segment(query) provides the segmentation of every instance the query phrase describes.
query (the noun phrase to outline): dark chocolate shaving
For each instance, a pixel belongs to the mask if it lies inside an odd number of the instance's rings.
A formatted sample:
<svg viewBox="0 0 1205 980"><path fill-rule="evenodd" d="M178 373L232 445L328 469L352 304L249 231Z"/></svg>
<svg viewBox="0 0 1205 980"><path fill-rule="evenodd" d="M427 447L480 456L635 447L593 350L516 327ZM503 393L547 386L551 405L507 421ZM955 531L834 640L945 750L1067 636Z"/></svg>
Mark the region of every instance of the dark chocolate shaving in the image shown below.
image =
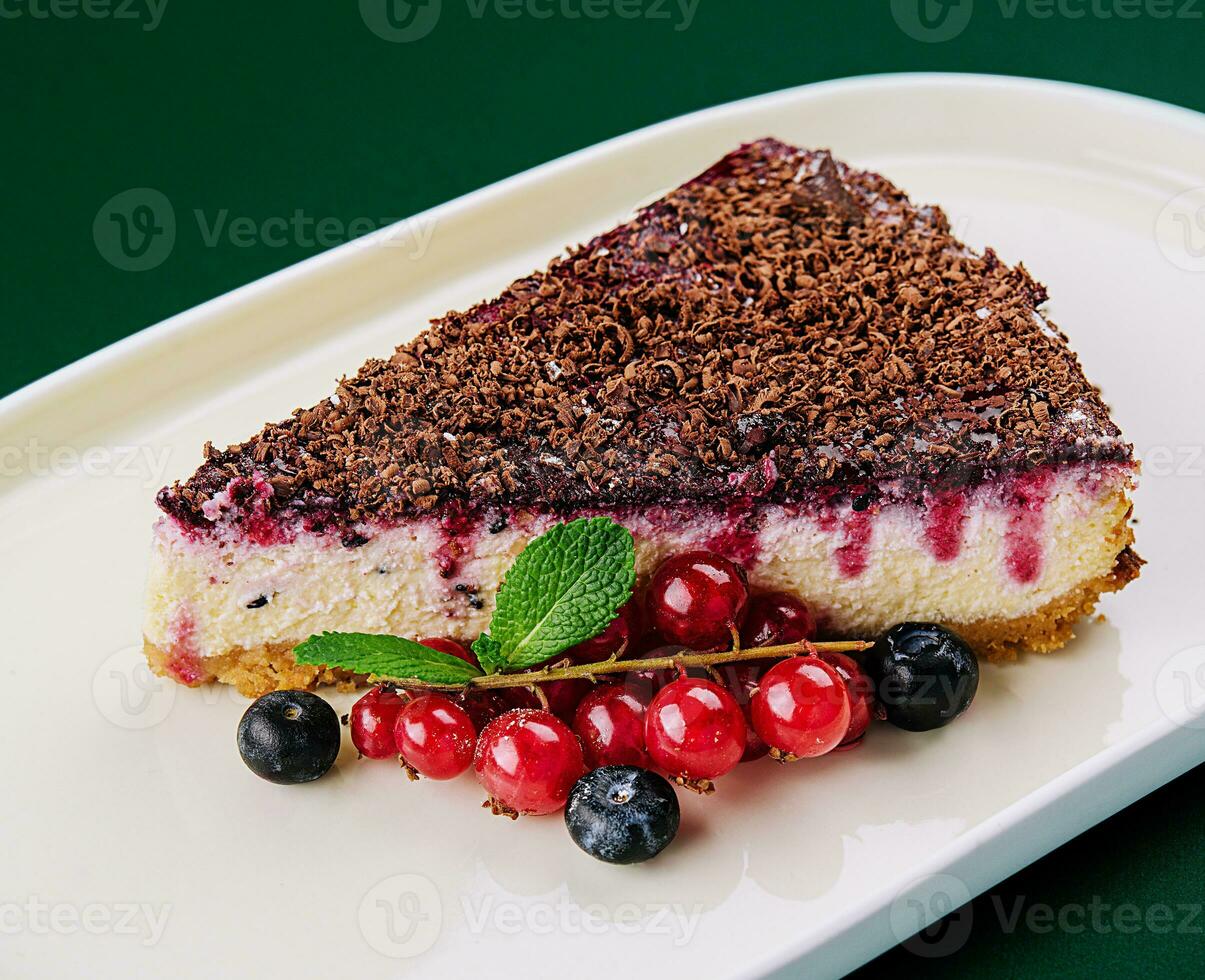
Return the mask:
<svg viewBox="0 0 1205 980"><path fill-rule="evenodd" d="M971 483L1046 462L1131 459L1130 452L1061 333L1036 312L1047 293L1021 266L1009 267L991 251L975 255L954 238L940 208L915 206L887 179L834 162L829 153L802 150L767 139L743 147L623 224L465 313L450 313L385 360L372 359L328 399L220 453L207 446L206 461L190 480L160 492L161 507L190 524L206 524L201 507L234 478L257 475L272 488L261 509L315 514L344 523L464 509L525 506L559 510L675 502L724 502L735 496L790 501L879 483L914 489Z"/></svg>

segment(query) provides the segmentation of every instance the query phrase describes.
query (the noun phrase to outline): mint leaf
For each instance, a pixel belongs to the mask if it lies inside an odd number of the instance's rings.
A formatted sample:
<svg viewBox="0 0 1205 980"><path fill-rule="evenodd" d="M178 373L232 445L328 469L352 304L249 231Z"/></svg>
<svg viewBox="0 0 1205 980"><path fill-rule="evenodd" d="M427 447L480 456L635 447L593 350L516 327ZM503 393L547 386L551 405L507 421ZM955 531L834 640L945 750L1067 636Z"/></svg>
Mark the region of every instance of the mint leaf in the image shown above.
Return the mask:
<svg viewBox="0 0 1205 980"><path fill-rule="evenodd" d="M603 631L630 596L635 581L634 542L628 530L606 517L577 520L556 526L529 543L516 560L500 590L490 629L473 643L473 650L486 674L530 668ZM294 649L298 664L325 665L384 678L439 684L464 684L483 672L459 659L398 636L329 632L310 637Z"/></svg>
<svg viewBox="0 0 1205 980"><path fill-rule="evenodd" d="M488 674L495 673L501 665L500 655L501 651L500 644L487 633L480 636L472 645L472 649L483 669Z"/></svg>
<svg viewBox="0 0 1205 980"><path fill-rule="evenodd" d="M466 683L473 677L481 674L480 670L460 659L427 647L406 638L389 635L327 632L310 637L293 650L298 664L324 665L397 680L415 680L433 684Z"/></svg>
<svg viewBox="0 0 1205 980"><path fill-rule="evenodd" d="M499 591L488 635L497 649L489 648L490 665L504 671L522 670L536 665L576 644L599 634L614 618L619 608L630 598L635 579L633 538L628 530L607 517L580 519L556 526L528 544L515 561Z"/></svg>

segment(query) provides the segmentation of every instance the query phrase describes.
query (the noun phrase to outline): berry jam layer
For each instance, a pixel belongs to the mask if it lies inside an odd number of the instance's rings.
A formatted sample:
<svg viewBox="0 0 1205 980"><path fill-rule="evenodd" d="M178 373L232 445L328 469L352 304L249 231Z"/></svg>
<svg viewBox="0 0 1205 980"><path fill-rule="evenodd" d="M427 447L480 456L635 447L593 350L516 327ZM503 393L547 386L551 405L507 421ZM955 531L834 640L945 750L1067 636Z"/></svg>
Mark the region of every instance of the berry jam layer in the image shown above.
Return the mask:
<svg viewBox="0 0 1205 980"><path fill-rule="evenodd" d="M1050 650L1069 640L1071 623L1091 608L1100 592L1122 587L1136 572L1128 523L1132 468L1122 464L1078 464L1009 475L969 490L901 495L890 488L803 504L742 500L722 507L696 504L599 510L626 525L634 534L640 583L666 556L693 549L711 550L744 564L754 590L782 590L801 596L814 608L826 636L872 637L899 621L924 620L962 628L985 656L1011 656L1019 646ZM149 589L145 642L154 667L186 684L218 678L252 694L276 687L346 679L292 664L291 646L321 630L473 638L487 626L500 577L530 539L565 517L518 509L345 528L256 516L254 493L236 506L227 495L208 534L168 517L157 525Z"/></svg>

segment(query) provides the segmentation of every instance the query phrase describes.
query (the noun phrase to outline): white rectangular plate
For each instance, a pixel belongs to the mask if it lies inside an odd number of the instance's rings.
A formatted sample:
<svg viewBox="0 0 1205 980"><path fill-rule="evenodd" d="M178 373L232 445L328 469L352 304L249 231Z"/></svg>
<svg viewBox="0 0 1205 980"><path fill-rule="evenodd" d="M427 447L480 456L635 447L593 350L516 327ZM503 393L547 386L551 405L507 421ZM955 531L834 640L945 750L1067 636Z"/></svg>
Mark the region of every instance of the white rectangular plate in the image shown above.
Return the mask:
<svg viewBox="0 0 1205 980"><path fill-rule="evenodd" d="M401 975L554 976L756 976L805 955L808 976L838 975L1205 758L1205 617L1201 602L1205 324L1205 123L1200 116L1131 98L1055 84L963 76L895 76L827 83L718 108L618 139L519 176L263 280L143 332L12 396L0 404L0 545L6 632L0 705L7 728L0 830L5 846L0 972L8 976L142 976L254 976ZM1138 549L1151 564L1064 653L986 669L974 711L951 728L920 737L877 726L860 749L783 769L767 761L740 768L707 800L686 796L681 837L659 860L633 869L602 866L575 850L557 817L510 822L488 815L474 780L410 784L392 764L358 762L348 744L330 776L303 788L278 787L255 779L238 760L233 732L247 702L225 689L187 690L150 678L140 664L140 607L155 489L195 468L205 439L224 445L330 392L334 378L413 335L429 318L484 297L698 171L741 142L765 135L832 150L853 163L878 169L921 201L942 204L962 238L1026 263L1054 294L1050 307L1147 464L1138 500Z"/></svg>

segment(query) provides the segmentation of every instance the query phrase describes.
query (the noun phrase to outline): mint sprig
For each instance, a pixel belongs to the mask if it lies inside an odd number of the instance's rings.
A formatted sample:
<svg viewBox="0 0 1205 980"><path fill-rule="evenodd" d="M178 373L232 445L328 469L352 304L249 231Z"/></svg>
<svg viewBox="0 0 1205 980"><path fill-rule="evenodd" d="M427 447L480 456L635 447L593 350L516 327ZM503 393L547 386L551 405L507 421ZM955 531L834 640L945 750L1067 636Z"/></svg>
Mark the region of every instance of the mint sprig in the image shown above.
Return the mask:
<svg viewBox="0 0 1205 980"><path fill-rule="evenodd" d="M311 637L296 647L294 653L297 663L336 667L362 674L420 680L435 684L466 683L473 677L481 675L481 671L465 661L399 636L352 633L325 632Z"/></svg>
<svg viewBox="0 0 1205 980"><path fill-rule="evenodd" d="M474 648L479 657L486 651L489 662L481 662L487 673L522 670L541 663L604 630L631 594L635 579L634 544L630 531L608 518L598 517L559 524L531 542L514 562L499 591L496 608L486 636Z"/></svg>
<svg viewBox="0 0 1205 980"><path fill-rule="evenodd" d="M597 517L557 525L529 543L515 561L502 584L488 631L472 644L484 673L491 674L526 670L605 630L631 595L635 580L634 542L629 531L609 518ZM299 664L324 665L379 677L439 684L467 683L482 672L459 659L398 636L329 632L311 637L294 649Z"/></svg>

